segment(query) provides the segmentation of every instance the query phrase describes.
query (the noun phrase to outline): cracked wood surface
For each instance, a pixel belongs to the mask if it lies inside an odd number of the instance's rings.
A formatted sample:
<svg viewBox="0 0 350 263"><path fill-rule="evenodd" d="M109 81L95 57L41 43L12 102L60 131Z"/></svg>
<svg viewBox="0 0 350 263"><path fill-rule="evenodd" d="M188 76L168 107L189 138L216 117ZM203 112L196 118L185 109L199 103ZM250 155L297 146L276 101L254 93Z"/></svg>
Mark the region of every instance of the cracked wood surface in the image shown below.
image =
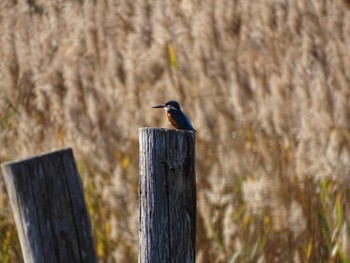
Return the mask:
<svg viewBox="0 0 350 263"><path fill-rule="evenodd" d="M195 262L195 240L196 218L196 193L195 170L195 133L190 131L182 131L169 129L147 128L139 128L140 156L139 197L140 206L139 217L139 263L176 262Z"/></svg>
<svg viewBox="0 0 350 263"><path fill-rule="evenodd" d="M25 262L47 263L64 262L89 262L93 263L97 262L90 221L84 197L83 187L75 163L72 149L64 149L54 152L46 153L26 159L4 163L2 169L7 191L14 216L23 256Z"/></svg>

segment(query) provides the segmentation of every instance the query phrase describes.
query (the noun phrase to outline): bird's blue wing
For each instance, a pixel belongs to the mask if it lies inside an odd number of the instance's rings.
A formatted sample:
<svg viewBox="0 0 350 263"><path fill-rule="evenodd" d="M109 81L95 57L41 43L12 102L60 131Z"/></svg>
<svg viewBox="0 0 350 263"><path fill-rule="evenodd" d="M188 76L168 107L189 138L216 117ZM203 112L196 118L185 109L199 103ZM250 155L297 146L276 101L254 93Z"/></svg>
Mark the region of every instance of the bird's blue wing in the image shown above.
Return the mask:
<svg viewBox="0 0 350 263"><path fill-rule="evenodd" d="M186 123L186 127L187 126L189 130L194 130L193 126L192 125L186 115L182 112L183 115Z"/></svg>
<svg viewBox="0 0 350 263"><path fill-rule="evenodd" d="M171 116L176 123L178 124L179 128L179 129L188 130L194 130L194 129L186 115L180 110L172 109L170 112Z"/></svg>

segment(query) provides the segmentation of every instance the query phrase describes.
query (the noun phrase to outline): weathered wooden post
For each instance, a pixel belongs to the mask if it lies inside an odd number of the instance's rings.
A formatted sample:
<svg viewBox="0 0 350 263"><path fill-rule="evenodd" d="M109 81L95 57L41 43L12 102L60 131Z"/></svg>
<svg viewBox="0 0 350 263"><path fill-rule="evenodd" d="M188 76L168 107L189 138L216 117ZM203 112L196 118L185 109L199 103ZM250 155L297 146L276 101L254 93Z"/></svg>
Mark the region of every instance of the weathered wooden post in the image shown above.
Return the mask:
<svg viewBox="0 0 350 263"><path fill-rule="evenodd" d="M139 263L145 263L172 262L176 263L189 262L195 262L196 198L195 167L195 133L190 131L179 131L166 129L150 128L139 128L140 155L140 167L139 190L140 203L139 220Z"/></svg>
<svg viewBox="0 0 350 263"><path fill-rule="evenodd" d="M56 152L47 153L23 160L10 162L2 164L3 176L13 212L25 263L26 262L44 263L69 262L97 262L90 221L86 205L81 181L75 163L72 149L64 149Z"/></svg>

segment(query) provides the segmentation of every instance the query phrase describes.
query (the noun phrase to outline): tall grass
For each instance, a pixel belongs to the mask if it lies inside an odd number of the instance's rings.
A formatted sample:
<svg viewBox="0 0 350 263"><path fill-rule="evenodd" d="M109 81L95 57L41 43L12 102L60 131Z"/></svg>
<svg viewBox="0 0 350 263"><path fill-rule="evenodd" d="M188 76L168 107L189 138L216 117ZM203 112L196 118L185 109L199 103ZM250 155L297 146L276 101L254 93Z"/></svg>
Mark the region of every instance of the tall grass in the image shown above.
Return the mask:
<svg viewBox="0 0 350 263"><path fill-rule="evenodd" d="M138 151L137 128L143 126L167 126L163 114L150 108L168 99L178 99L198 132L197 141L198 226L197 237L197 262L348 262L350 257L349 206L350 120L350 19L347 1L286 0L156 1L132 0L112 1L35 1L1 1L0 7L0 160L5 161L57 147L73 146L79 164L94 229L97 249L101 262L128 262L136 260L138 239L137 214ZM4 188L1 183L0 206L0 262L18 262L21 256L15 229Z"/></svg>

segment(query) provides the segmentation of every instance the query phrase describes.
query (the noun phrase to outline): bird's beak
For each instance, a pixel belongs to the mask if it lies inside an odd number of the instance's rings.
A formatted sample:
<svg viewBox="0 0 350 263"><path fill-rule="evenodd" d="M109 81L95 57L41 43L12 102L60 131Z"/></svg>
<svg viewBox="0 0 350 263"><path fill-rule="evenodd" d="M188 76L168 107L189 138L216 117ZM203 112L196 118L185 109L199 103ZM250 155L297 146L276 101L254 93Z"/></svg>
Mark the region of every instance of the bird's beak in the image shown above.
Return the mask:
<svg viewBox="0 0 350 263"><path fill-rule="evenodd" d="M164 108L166 106L164 104L162 105L153 106L152 108Z"/></svg>

